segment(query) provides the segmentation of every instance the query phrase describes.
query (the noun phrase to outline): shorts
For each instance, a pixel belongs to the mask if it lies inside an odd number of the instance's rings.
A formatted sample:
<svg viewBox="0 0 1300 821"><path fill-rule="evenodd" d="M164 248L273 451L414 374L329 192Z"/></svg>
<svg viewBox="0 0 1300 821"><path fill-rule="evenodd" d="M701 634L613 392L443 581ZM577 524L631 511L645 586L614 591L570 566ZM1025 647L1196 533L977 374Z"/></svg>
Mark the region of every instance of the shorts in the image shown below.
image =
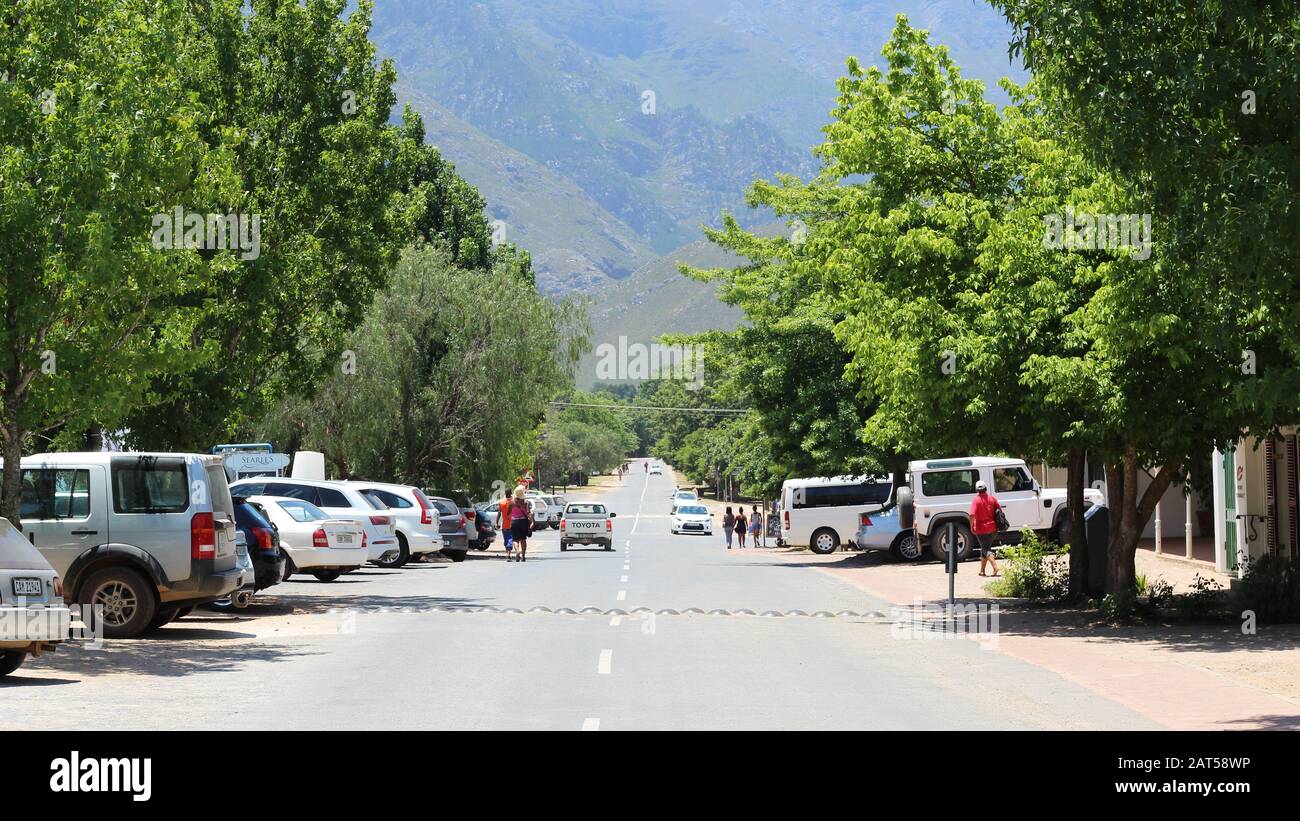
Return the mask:
<svg viewBox="0 0 1300 821"><path fill-rule="evenodd" d="M517 541L526 540L529 536L529 522L523 518L511 520L511 533L513 540Z"/></svg>
<svg viewBox="0 0 1300 821"><path fill-rule="evenodd" d="M987 533L985 534L975 534L975 537L978 542L980 549L980 554L982 558L994 557L994 553L993 546L995 533Z"/></svg>

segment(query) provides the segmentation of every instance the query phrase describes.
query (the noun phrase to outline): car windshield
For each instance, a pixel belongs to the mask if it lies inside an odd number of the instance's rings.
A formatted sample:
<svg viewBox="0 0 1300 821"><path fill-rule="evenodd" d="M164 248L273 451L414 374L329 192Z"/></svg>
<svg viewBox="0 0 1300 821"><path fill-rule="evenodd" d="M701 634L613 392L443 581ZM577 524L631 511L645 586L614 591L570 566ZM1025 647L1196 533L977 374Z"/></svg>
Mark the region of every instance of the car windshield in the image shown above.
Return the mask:
<svg viewBox="0 0 1300 821"><path fill-rule="evenodd" d="M681 506L678 510L680 514L701 515L707 515L708 511L704 506L690 505L685 506Z"/></svg>
<svg viewBox="0 0 1300 821"><path fill-rule="evenodd" d="M584 504L576 503L568 505L566 510L566 514L593 514L600 515L606 513L606 506L599 504Z"/></svg>
<svg viewBox="0 0 1300 821"><path fill-rule="evenodd" d="M300 500L282 500L277 502L278 506L296 522L307 522L324 520L329 517L319 508L313 504Z"/></svg>

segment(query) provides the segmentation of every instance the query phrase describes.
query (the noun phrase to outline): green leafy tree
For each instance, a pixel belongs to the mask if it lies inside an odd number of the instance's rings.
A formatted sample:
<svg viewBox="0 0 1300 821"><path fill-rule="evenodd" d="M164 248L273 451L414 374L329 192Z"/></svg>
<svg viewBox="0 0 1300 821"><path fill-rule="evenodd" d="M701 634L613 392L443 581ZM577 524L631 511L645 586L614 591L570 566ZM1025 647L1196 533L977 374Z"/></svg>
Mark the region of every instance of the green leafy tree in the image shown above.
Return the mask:
<svg viewBox="0 0 1300 821"><path fill-rule="evenodd" d="M233 255L220 252L205 259L162 254L151 245L151 216L185 200L220 201L235 191L227 157L209 149L202 132L202 103L190 85L189 68L180 57L186 42L184 4L165 0L33 0L7 6L0 18L0 260L3 313L0 322L0 435L3 441L4 477L0 513L20 527L19 459L36 438L55 430L118 425L129 411L146 400L151 381L205 363L211 348L197 335L196 316L184 307L187 302L218 290L217 279L234 264Z"/></svg>

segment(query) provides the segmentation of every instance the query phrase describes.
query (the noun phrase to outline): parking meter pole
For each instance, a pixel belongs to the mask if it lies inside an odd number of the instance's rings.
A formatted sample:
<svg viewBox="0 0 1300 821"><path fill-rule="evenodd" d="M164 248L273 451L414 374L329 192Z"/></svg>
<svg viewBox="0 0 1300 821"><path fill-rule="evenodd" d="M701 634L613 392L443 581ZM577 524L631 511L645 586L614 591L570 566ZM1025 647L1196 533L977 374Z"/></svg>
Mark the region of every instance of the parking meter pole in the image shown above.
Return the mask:
<svg viewBox="0 0 1300 821"><path fill-rule="evenodd" d="M947 526L947 547L949 590L949 611L950 615L954 613L955 603L955 584L956 564L955 553L956 547L955 543L956 535L955 523L949 522Z"/></svg>

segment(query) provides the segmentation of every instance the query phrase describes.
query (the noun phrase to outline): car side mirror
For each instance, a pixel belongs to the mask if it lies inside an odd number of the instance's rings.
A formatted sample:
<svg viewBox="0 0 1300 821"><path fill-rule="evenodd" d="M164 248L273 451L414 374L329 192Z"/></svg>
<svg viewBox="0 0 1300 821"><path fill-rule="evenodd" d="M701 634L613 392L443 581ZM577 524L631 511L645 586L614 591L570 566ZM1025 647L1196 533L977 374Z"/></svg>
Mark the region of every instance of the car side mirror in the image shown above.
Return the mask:
<svg viewBox="0 0 1300 821"><path fill-rule="evenodd" d="M613 518L617 516L618 515L614 512L610 512L609 514L610 518Z"/></svg>

